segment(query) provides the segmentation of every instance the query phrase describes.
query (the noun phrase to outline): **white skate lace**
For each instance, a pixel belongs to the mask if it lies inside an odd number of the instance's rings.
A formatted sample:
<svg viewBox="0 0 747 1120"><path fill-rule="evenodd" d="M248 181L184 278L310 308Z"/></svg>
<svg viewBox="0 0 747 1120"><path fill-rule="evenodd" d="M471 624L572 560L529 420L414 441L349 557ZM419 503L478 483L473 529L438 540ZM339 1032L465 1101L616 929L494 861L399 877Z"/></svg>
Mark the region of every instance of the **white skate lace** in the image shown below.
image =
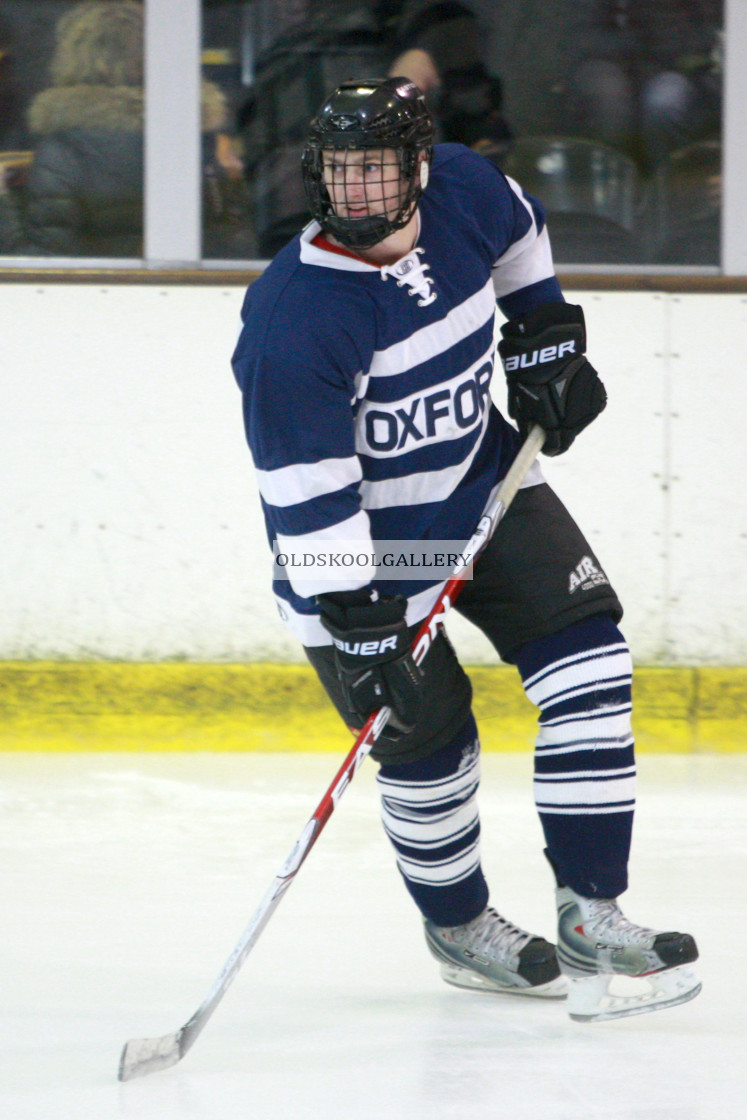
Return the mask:
<svg viewBox="0 0 747 1120"><path fill-rule="evenodd" d="M389 276L394 276L398 287L409 287L409 296L418 296L418 306L425 307L437 300L437 294L432 288L433 280L425 274L430 269L429 265L418 259L418 255L422 255L426 250L421 247L417 247L394 264L389 266L382 266L380 270L382 280L386 281Z"/></svg>
<svg viewBox="0 0 747 1120"><path fill-rule="evenodd" d="M464 940L469 940L471 948L489 952L496 956L508 958L516 955L532 939L532 935L504 919L493 908L489 908L471 922L460 928L464 930Z"/></svg>
<svg viewBox="0 0 747 1120"><path fill-rule="evenodd" d="M585 935L604 940L617 945L635 944L640 946L649 947L657 935L657 931L636 925L628 920L621 912L615 900L587 900L588 917L584 917L583 926Z"/></svg>

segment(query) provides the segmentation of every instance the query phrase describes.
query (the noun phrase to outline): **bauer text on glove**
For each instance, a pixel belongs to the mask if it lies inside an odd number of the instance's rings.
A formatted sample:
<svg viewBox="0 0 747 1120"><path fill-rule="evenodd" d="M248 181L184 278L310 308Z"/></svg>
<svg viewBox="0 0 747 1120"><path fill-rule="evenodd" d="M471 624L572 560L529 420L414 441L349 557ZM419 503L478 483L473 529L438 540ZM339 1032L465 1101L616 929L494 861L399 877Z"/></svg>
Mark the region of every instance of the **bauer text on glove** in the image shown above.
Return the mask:
<svg viewBox="0 0 747 1120"><path fill-rule="evenodd" d="M584 356L586 337L582 307L556 301L540 307L520 318L504 324L498 350L503 363L508 385L508 411L525 437L533 424L538 424L548 433L542 452L551 456L560 454L568 449L577 435L604 409L607 399L605 389L595 370Z"/></svg>
<svg viewBox="0 0 747 1120"><path fill-rule="evenodd" d="M321 622L332 638L335 649L335 663L345 705L362 725L371 713L386 705L392 710L387 727L405 733L411 731L417 722L422 706L423 674L412 658L408 628L405 620L406 600L403 596L380 596L369 588L358 591L333 593L316 596L321 609Z"/></svg>

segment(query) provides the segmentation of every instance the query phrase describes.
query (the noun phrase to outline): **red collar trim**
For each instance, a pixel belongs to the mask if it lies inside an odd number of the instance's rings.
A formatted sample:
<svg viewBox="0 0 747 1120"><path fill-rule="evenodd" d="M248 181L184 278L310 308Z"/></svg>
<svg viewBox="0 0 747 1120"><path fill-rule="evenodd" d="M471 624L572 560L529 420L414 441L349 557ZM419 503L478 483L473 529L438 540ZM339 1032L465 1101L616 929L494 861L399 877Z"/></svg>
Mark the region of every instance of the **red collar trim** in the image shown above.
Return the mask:
<svg viewBox="0 0 747 1120"><path fill-rule="evenodd" d="M366 260L357 254L341 246L336 245L329 241L322 233L318 233L312 240L311 243L318 248L370 264L372 262Z"/></svg>

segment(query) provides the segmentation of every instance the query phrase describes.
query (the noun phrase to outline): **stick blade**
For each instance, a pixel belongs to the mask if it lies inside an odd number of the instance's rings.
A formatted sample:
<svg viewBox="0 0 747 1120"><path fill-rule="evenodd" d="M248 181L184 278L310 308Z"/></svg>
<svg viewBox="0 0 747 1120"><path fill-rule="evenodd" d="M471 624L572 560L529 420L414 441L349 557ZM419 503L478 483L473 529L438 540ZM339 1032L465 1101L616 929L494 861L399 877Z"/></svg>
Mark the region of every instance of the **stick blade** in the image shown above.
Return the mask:
<svg viewBox="0 0 747 1120"><path fill-rule="evenodd" d="M118 1080L125 1081L174 1066L183 1056L185 1049L182 1044L183 1029L159 1038L129 1040L125 1045L120 1058Z"/></svg>

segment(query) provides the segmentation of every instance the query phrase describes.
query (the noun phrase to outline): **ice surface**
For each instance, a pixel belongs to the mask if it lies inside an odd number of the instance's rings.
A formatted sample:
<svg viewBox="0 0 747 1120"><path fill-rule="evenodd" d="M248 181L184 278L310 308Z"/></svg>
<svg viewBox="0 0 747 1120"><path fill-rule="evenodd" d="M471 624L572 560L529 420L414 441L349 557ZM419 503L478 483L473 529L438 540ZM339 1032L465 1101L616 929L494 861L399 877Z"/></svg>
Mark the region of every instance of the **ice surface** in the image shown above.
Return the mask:
<svg viewBox="0 0 747 1120"><path fill-rule="evenodd" d="M174 1032L190 1017L205 996L338 767L336 755L0 754L0 969L2 980L0 1115L11 1120L448 1120L706 1120L743 1115L745 1095L745 950L747 907L747 756L644 756L640 760L639 801L626 914L643 925L690 930L699 942L704 992L692 1003L660 1013L594 1025L573 1023L559 1003L459 991L442 984L378 820L374 763L366 762L227 995L193 1048L176 1067L121 1085L116 1065L126 1040ZM491 901L511 919L551 938L554 930L552 887L531 796L531 759L526 755L485 755L480 799L485 867L492 887Z"/></svg>

